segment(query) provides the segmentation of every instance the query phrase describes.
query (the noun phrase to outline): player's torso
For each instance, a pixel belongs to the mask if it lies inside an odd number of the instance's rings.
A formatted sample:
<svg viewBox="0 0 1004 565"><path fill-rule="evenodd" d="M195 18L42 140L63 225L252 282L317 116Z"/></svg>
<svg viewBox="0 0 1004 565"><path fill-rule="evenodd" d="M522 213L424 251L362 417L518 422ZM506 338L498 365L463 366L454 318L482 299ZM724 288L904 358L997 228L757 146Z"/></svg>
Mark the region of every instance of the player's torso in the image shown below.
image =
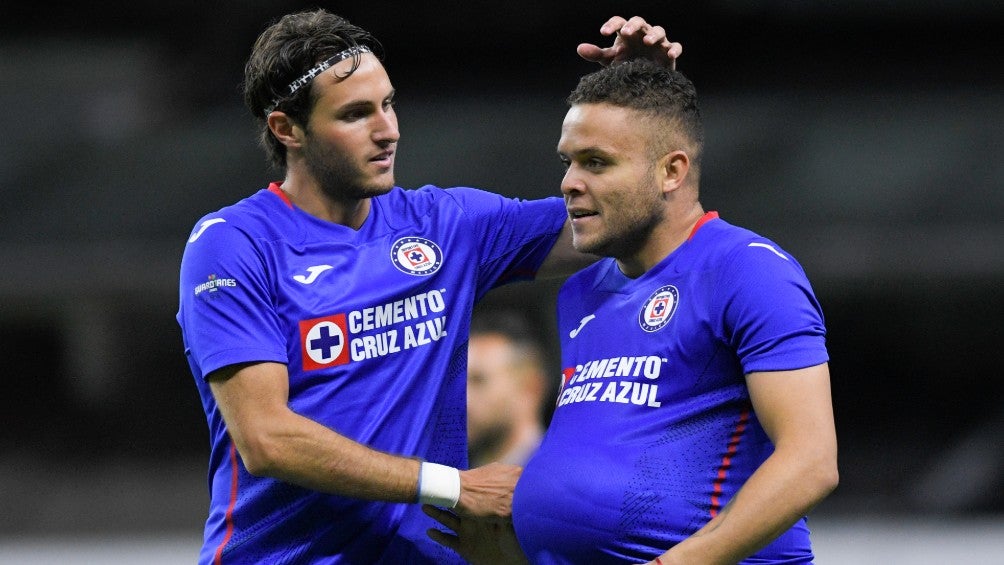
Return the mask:
<svg viewBox="0 0 1004 565"><path fill-rule="evenodd" d="M478 250L465 236L463 217L448 207L434 211L375 205L367 222L359 231L312 220L300 212L271 208L268 227L252 237L262 268L262 276L287 348L290 409L374 449L461 466L465 463L465 419L454 408L464 405L465 375L454 361L461 353L474 294ZM355 558L367 562L448 562L445 551L423 537L431 522L409 505L379 503L318 494L280 481L246 476L242 470L237 484L242 493L233 511L237 525L224 554L241 561L246 552L303 552L302 561L329 562ZM230 469L221 467L214 485L214 499L226 506L232 489ZM215 551L221 539L212 539L203 551ZM223 527L210 517L214 533ZM268 561L284 562L273 554Z"/></svg>
<svg viewBox="0 0 1004 565"><path fill-rule="evenodd" d="M474 248L463 236L463 222L445 216L424 222L404 215L374 233L337 237L318 231L299 241L277 241L267 244L267 269L274 273L275 306L288 343L291 408L337 429L353 431L346 434L372 445L395 450L416 447L401 444L401 434L394 422L425 421L448 376L448 367L464 334L471 307L477 257Z"/></svg>
<svg viewBox="0 0 1004 565"><path fill-rule="evenodd" d="M716 273L699 269L676 270L669 264L633 281L610 271L596 282L573 277L559 295L559 329L561 333L563 380L552 422L540 450L523 473L514 503L517 532L541 541L548 533L572 563L645 558L647 546L668 548L707 521L716 491L715 476L729 450L729 437L739 425L749 425L748 397L737 361L719 336L713 293ZM559 529L559 518L571 525ZM548 532L539 536L530 530Z"/></svg>

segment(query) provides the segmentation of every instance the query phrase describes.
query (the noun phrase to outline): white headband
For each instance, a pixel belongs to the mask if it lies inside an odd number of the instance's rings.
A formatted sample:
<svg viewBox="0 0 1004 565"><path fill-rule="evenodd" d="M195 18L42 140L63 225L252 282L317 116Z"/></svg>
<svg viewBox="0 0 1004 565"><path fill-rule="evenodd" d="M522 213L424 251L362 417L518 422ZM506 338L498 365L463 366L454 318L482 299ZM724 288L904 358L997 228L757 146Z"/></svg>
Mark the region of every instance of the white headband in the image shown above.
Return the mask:
<svg viewBox="0 0 1004 565"><path fill-rule="evenodd" d="M319 74L339 62L351 57L357 56L363 53L371 53L370 48L364 45L357 45L344 50L325 60L319 63L288 85L289 92L284 96L273 99L270 105L266 107L264 112L266 117L274 110L282 100L291 96L303 87L308 84Z"/></svg>

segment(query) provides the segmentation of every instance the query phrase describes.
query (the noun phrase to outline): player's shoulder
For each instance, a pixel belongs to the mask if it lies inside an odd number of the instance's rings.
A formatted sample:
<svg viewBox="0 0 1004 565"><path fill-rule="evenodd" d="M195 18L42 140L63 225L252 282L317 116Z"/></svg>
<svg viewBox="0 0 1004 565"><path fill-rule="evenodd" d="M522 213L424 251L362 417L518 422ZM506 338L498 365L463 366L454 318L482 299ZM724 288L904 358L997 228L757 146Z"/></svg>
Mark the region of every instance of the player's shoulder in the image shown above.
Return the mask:
<svg viewBox="0 0 1004 565"><path fill-rule="evenodd" d="M447 194L447 189L433 185L426 185L416 188L407 188L395 187L387 193L374 198L378 203L386 204L389 208L400 211L406 210L419 213L426 213L448 201Z"/></svg>
<svg viewBox="0 0 1004 565"><path fill-rule="evenodd" d="M483 203L487 201L495 202L504 198L499 194L476 188L463 186L443 187L432 185L427 185L414 189L396 191L398 197L407 198L416 205L457 206L462 208Z"/></svg>
<svg viewBox="0 0 1004 565"><path fill-rule="evenodd" d="M190 245L202 239L228 240L239 234L250 239L274 239L279 231L287 229L283 207L288 207L281 198L265 188L239 201L206 214L195 222L187 243Z"/></svg>
<svg viewBox="0 0 1004 565"><path fill-rule="evenodd" d="M497 194L470 187L450 187L446 188L433 185L426 185L421 187L404 189L399 187L375 199L382 208L391 212L385 215L391 224L409 221L416 221L429 216L435 216L443 219L452 217L458 220L464 217L486 213L491 214L498 210L504 198Z"/></svg>
<svg viewBox="0 0 1004 565"><path fill-rule="evenodd" d="M692 242L702 255L716 261L739 260L746 258L756 261L761 258L790 260L791 256L775 242L749 229L734 225L720 218L716 218L702 226L694 235Z"/></svg>
<svg viewBox="0 0 1004 565"><path fill-rule="evenodd" d="M788 280L802 280L805 276L804 269L794 256L773 240L763 236L752 230L733 225L720 218L702 227L694 238L696 254L705 271L720 273L725 280L763 279L768 276Z"/></svg>

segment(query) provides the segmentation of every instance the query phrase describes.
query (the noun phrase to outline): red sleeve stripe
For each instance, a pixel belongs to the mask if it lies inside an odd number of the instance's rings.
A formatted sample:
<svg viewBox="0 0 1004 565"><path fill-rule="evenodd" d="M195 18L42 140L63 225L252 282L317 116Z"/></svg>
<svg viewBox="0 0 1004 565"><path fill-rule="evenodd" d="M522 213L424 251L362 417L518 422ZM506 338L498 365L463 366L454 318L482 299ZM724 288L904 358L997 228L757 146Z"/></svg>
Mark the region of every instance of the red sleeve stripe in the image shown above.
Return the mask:
<svg viewBox="0 0 1004 565"><path fill-rule="evenodd" d="M234 526L233 519L233 513L237 498L238 486L238 467L237 454L235 445L231 441L230 452L230 459L232 470L232 474L230 500L225 516L226 528L226 533L216 552L214 560L215 565L222 565L222 554L224 549L230 540L233 533Z"/></svg>
<svg viewBox="0 0 1004 565"><path fill-rule="evenodd" d="M726 452L718 469L713 485L710 507L710 514L712 518L716 517L722 506L721 501L723 484L726 479L728 471L731 467L732 460L738 450L738 446L742 435L749 421L750 411L747 407L741 413L738 421L729 440Z"/></svg>

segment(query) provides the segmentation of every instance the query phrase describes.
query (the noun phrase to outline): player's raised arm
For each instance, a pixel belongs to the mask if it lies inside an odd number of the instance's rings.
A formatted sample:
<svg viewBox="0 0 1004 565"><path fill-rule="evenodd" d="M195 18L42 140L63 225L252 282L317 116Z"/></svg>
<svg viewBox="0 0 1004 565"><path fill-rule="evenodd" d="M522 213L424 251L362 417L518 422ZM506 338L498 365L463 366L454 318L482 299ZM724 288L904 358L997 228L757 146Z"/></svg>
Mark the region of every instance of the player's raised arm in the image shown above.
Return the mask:
<svg viewBox="0 0 1004 565"><path fill-rule="evenodd" d="M605 36L614 36L614 43L608 47L602 48L594 44L586 43L580 44L577 49L578 54L587 60L598 63L604 66L633 59L648 59L674 69L676 60L682 55L683 49L681 44L669 40L665 29L661 26L653 26L637 15L628 20L618 16L613 16L600 29L600 33Z"/></svg>

